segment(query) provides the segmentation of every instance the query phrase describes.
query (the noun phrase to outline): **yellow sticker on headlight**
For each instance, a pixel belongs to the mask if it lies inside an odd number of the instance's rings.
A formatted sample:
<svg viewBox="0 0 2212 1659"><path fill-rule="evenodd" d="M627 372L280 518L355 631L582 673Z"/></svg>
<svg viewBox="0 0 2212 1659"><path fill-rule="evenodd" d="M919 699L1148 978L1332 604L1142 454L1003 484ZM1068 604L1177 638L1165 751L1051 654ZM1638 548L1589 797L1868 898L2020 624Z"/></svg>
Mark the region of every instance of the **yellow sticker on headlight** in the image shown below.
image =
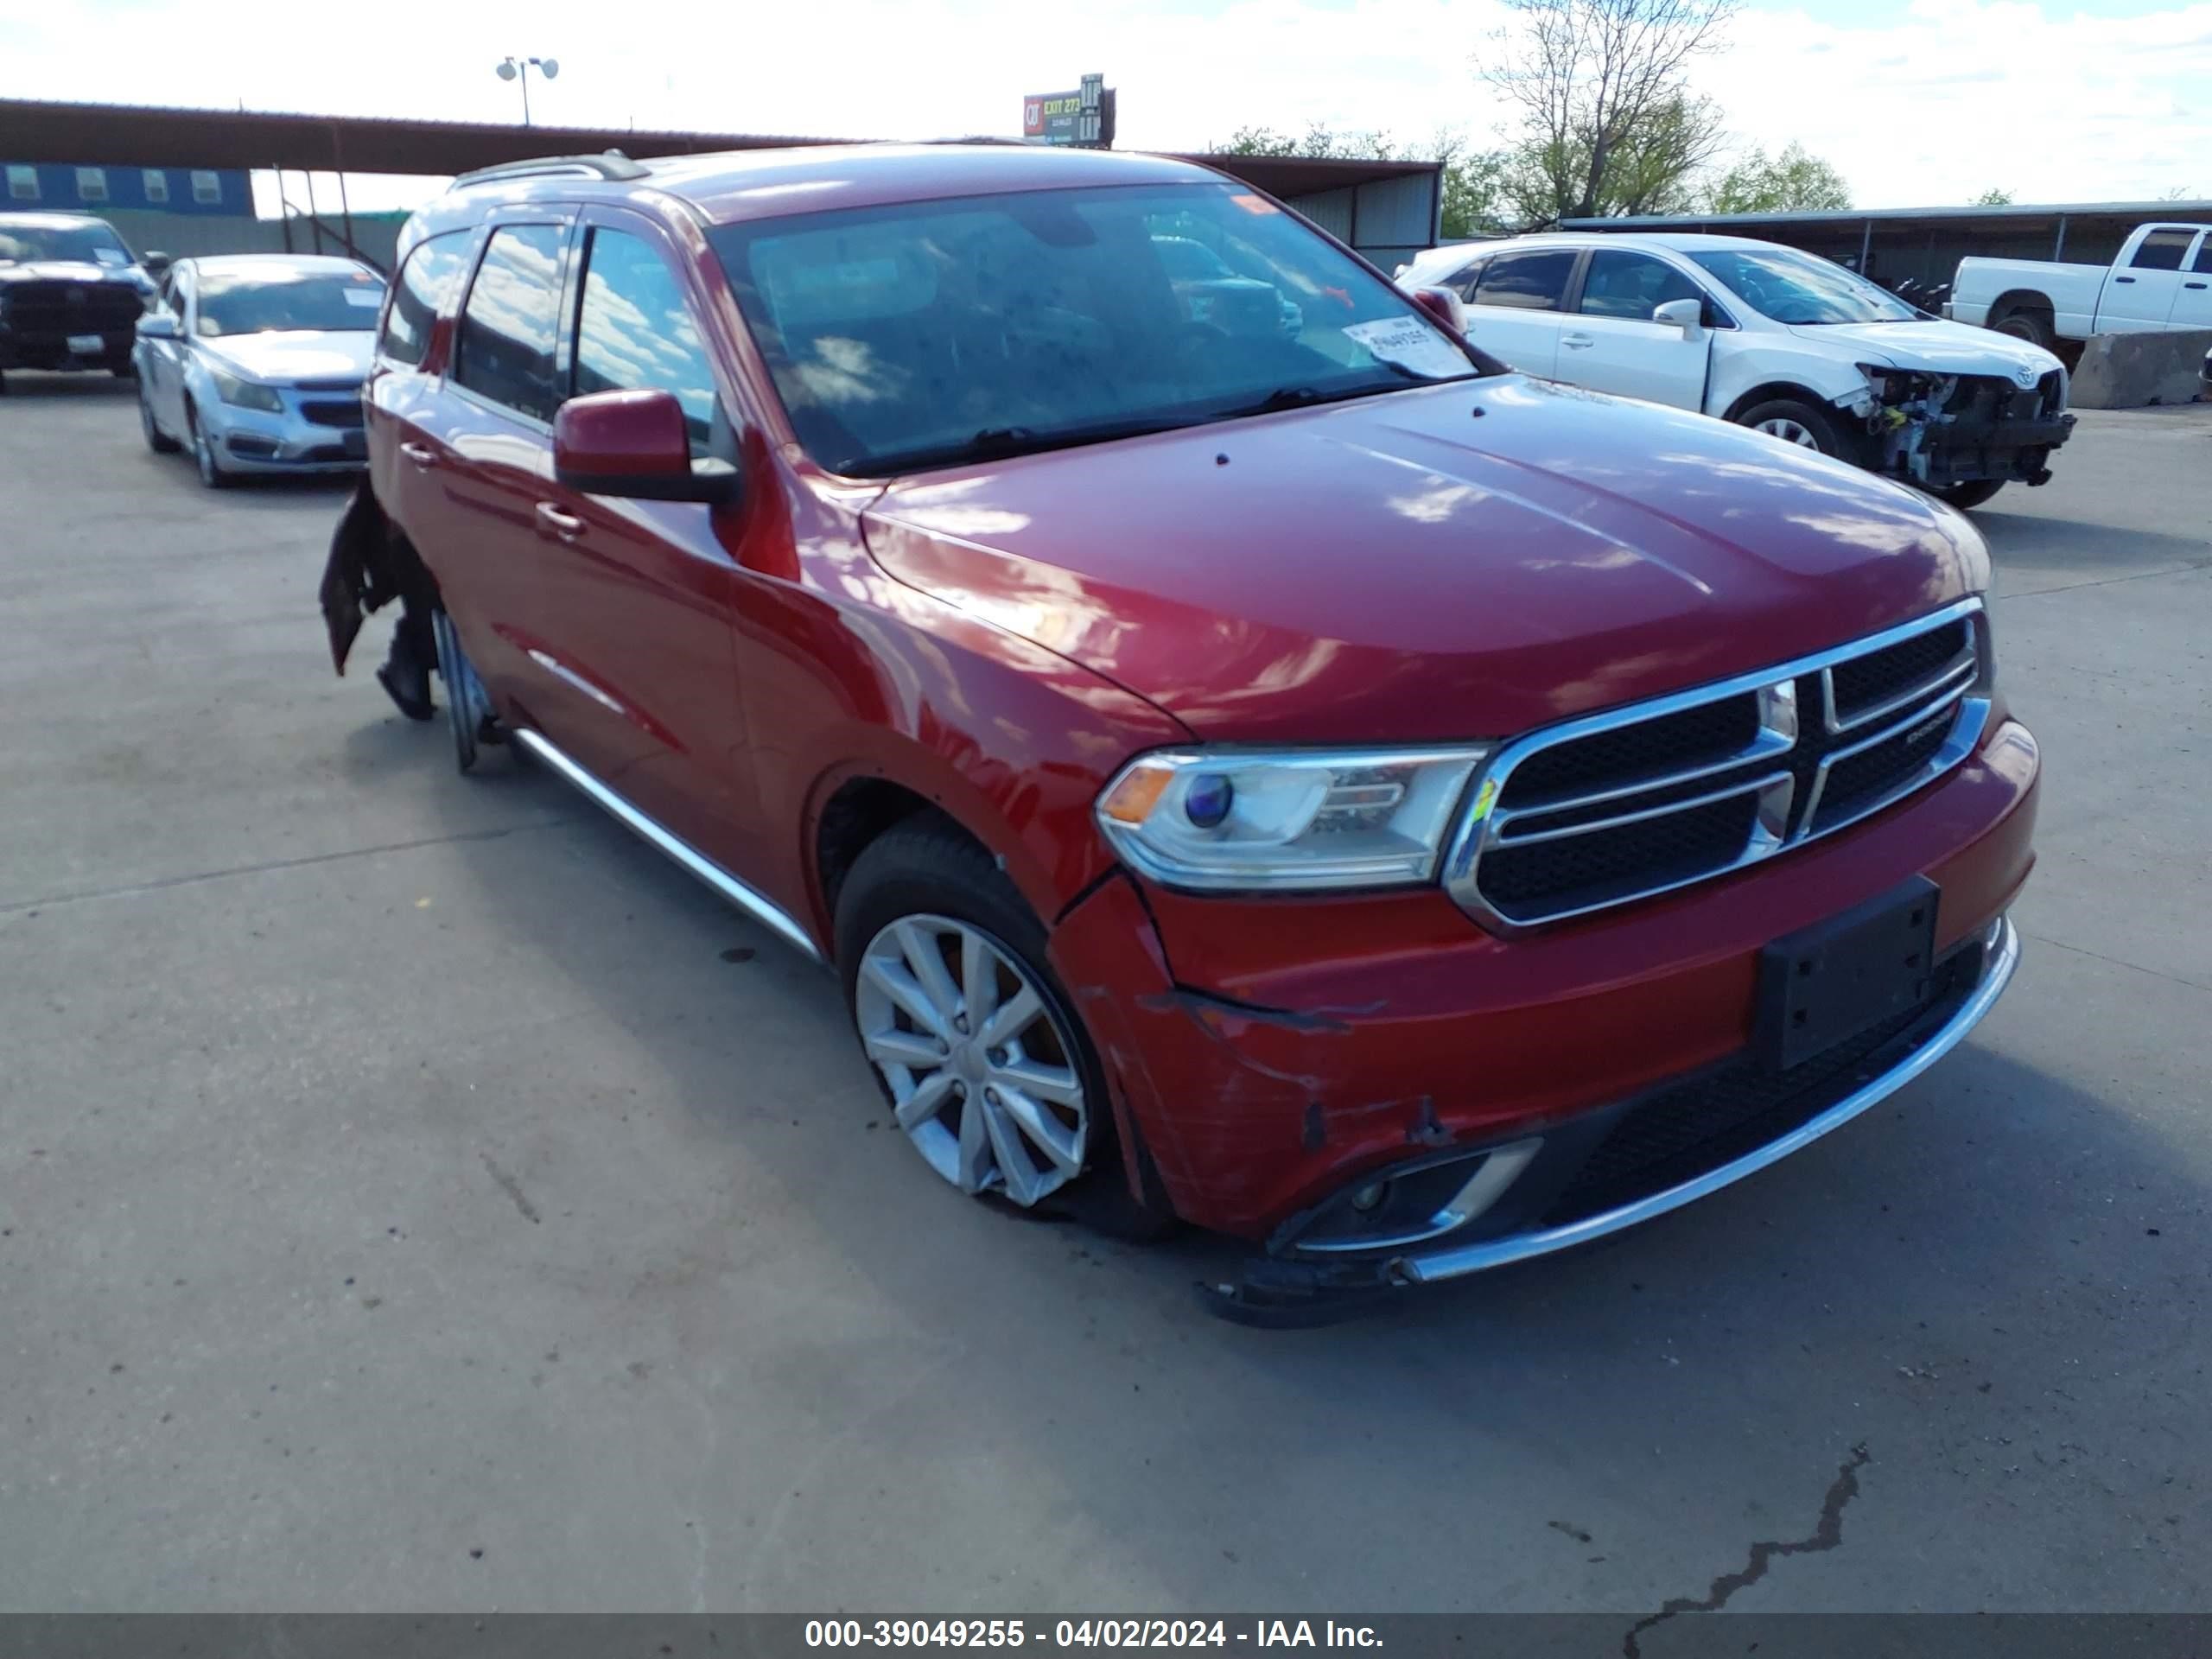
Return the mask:
<svg viewBox="0 0 2212 1659"><path fill-rule="evenodd" d="M1484 779L1478 793L1471 815L1471 821L1478 823L1485 820L1497 799L1499 786L1496 777Z"/></svg>

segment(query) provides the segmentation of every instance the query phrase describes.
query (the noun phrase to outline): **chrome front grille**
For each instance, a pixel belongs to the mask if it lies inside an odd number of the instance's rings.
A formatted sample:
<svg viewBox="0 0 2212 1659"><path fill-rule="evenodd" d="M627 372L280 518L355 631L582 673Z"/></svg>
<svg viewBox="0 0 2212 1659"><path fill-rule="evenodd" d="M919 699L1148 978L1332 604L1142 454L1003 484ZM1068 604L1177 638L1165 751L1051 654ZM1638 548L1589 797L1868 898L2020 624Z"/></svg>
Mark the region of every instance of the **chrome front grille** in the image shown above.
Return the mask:
<svg viewBox="0 0 2212 1659"><path fill-rule="evenodd" d="M1823 653L1700 689L1572 721L1508 743L1488 766L1446 861L1446 883L1459 902L1481 920L1507 931L1582 916L1728 873L1864 818L1935 779L1972 753L1988 716L1988 699L1975 694L1989 668L1986 621L1980 600L1967 600L1929 617Z"/></svg>

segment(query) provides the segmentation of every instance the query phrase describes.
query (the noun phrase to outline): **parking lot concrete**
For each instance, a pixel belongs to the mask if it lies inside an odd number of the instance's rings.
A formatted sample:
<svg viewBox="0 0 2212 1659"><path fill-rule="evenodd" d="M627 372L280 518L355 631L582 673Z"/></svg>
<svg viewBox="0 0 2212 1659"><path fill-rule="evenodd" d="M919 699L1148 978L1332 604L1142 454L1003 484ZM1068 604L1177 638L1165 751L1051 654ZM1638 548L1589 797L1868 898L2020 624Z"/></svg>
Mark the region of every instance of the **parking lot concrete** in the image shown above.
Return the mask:
<svg viewBox="0 0 2212 1659"><path fill-rule="evenodd" d="M15 375L0 408L0 1610L847 1610L889 1612L1596 1611L1640 1618L1678 1599L1744 1610L2202 1610L2212 1576L2207 1291L2212 1281L2212 890L2204 845L2212 826L2212 409L2087 416L2048 488L2009 490L1980 516L1994 552L2000 671L2046 751L2041 864L2018 912L2027 954L2016 985L1971 1043L1881 1109L1751 1182L1608 1243L1417 1297L1390 1315L1318 1332L1262 1334L1210 1319L1188 1293L1224 1256L1202 1239L1144 1251L995 1211L942 1187L886 1122L831 984L543 774L455 775L444 729L401 721L369 677L385 620L333 678L314 594L340 493L325 486L203 493L183 461L146 453L127 385Z"/></svg>

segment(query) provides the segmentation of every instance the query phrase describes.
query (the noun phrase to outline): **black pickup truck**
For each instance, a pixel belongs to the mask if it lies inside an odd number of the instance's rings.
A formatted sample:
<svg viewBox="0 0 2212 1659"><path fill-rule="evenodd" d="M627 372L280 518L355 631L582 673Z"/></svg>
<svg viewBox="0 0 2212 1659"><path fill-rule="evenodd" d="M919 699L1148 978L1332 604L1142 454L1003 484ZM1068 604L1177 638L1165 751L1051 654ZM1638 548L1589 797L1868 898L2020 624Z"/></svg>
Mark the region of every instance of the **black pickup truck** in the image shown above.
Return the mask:
<svg viewBox="0 0 2212 1659"><path fill-rule="evenodd" d="M155 291L154 281L112 226L95 218L67 213L0 213L0 391L5 391L5 371L13 368L70 371L105 369L119 376L130 374L135 325Z"/></svg>

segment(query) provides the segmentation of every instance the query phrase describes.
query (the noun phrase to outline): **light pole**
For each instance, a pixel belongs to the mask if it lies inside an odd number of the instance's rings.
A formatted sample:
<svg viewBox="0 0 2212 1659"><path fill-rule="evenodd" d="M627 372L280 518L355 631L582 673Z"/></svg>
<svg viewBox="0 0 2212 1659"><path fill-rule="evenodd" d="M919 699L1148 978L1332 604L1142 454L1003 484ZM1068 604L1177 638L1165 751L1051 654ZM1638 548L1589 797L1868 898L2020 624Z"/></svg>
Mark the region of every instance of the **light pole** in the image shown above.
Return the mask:
<svg viewBox="0 0 2212 1659"><path fill-rule="evenodd" d="M559 68L557 60L552 58L523 57L507 56L496 67L495 73L504 80L520 79L525 128L531 124L528 94L528 79L531 69L534 67L548 80L556 78Z"/></svg>

